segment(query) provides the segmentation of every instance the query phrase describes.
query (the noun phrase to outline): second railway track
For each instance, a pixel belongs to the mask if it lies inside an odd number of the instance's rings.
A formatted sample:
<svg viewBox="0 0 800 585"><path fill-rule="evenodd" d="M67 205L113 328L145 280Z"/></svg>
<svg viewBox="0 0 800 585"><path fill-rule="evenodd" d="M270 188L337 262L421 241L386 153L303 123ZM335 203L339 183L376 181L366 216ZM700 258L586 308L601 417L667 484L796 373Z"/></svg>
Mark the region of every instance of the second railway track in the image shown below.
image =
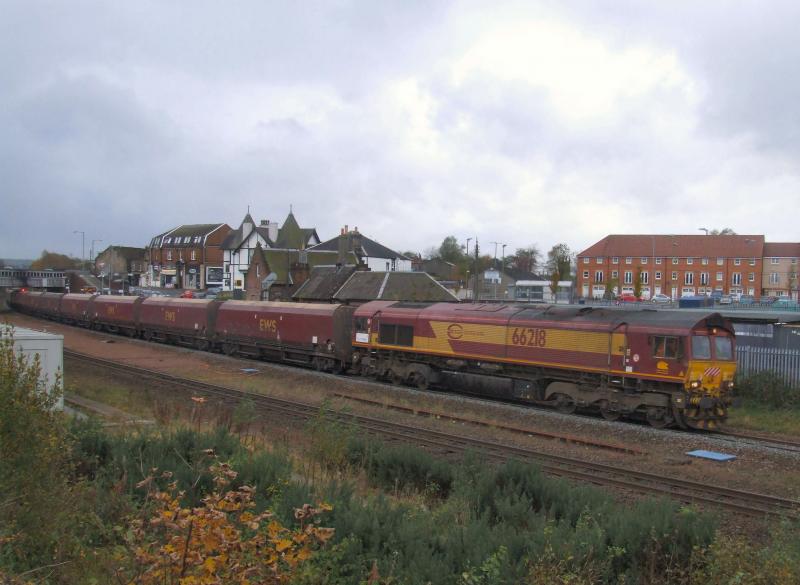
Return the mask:
<svg viewBox="0 0 800 585"><path fill-rule="evenodd" d="M548 474L594 484L628 490L636 493L668 496L683 502L722 507L752 516L762 516L770 514L797 516L800 511L800 501L708 484L558 455L458 434L448 433L356 414L329 413L344 423L357 425L360 429L378 436L423 446L432 451L447 454L459 454L469 451L476 452L494 460L503 461L513 458L535 462ZM167 382L183 390L215 397L229 403L238 402L245 398L251 401L257 410L277 414L292 420L305 421L317 415L320 406L300 401L274 397L195 380L189 380L165 373L64 350L65 359L80 361L95 366L135 375L139 378Z"/></svg>

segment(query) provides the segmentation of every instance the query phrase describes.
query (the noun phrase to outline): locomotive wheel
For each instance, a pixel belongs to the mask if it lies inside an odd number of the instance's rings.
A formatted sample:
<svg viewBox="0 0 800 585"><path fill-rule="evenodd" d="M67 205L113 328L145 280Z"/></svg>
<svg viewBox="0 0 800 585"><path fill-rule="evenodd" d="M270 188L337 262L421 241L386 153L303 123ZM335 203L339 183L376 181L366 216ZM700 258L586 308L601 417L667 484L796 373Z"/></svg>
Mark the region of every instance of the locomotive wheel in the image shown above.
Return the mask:
<svg viewBox="0 0 800 585"><path fill-rule="evenodd" d="M560 393L553 396L555 400L555 406L557 411L564 414L572 414L576 411L577 406L573 398L565 394L560 394Z"/></svg>
<svg viewBox="0 0 800 585"><path fill-rule="evenodd" d="M678 427L684 430L688 429L689 427L688 423L687 423L684 411L680 409L674 408L673 411L673 416Z"/></svg>
<svg viewBox="0 0 800 585"><path fill-rule="evenodd" d="M662 429L667 427L674 422L673 418L662 408L648 408L646 414L647 421L653 428Z"/></svg>
<svg viewBox="0 0 800 585"><path fill-rule="evenodd" d="M599 405L599 409L602 416L605 420L612 421L616 421L620 418L622 413L617 410L611 410L609 402L605 400L602 400Z"/></svg>
<svg viewBox="0 0 800 585"><path fill-rule="evenodd" d="M404 385L404 380L403 376L392 370L390 370L388 376L390 382L394 385Z"/></svg>
<svg viewBox="0 0 800 585"><path fill-rule="evenodd" d="M415 387L421 390L427 390L429 387L429 381L426 375L418 372L413 375L412 382Z"/></svg>

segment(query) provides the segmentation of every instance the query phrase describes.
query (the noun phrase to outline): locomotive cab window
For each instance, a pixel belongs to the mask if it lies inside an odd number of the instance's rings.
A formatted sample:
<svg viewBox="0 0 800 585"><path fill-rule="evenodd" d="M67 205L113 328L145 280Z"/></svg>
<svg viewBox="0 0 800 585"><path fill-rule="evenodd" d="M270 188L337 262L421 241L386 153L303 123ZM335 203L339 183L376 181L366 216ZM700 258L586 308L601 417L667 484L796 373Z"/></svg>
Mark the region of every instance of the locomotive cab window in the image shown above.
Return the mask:
<svg viewBox="0 0 800 585"><path fill-rule="evenodd" d="M653 349L653 357L668 359L677 359L681 357L682 353L681 339L673 336L651 336L651 342Z"/></svg>
<svg viewBox="0 0 800 585"><path fill-rule="evenodd" d="M360 317L355 319L355 328L357 333L369 333L368 317Z"/></svg>
<svg viewBox="0 0 800 585"><path fill-rule="evenodd" d="M379 342L382 344L408 346L413 346L413 327L403 325L385 324L381 324L379 332Z"/></svg>
<svg viewBox="0 0 800 585"><path fill-rule="evenodd" d="M711 350L710 339L708 336L694 335L692 338L692 354L695 359L711 359Z"/></svg>
<svg viewBox="0 0 800 585"><path fill-rule="evenodd" d="M728 337L723 337L717 336L714 338L715 352L715 356L717 360L734 360L733 351L731 339Z"/></svg>

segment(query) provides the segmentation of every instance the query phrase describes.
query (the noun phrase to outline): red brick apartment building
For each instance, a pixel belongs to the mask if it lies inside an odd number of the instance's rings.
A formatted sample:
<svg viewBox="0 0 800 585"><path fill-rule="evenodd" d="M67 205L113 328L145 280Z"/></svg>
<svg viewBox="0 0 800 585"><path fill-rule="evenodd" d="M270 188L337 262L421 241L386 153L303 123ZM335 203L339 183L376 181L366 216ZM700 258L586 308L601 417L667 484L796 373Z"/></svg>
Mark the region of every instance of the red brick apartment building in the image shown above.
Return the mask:
<svg viewBox="0 0 800 585"><path fill-rule="evenodd" d="M210 286L221 286L223 282L223 253L221 244L232 229L225 223L218 224L202 224L182 225L154 237L147 248L148 262L147 280L146 285L156 287L200 289Z"/></svg>
<svg viewBox="0 0 800 585"><path fill-rule="evenodd" d="M761 235L609 235L577 255L577 292L581 298L601 298L609 285L617 293L634 293L634 280L638 277L642 283L642 297L646 299L660 293L676 298L689 295L710 294L716 290L724 294L750 294L759 299L763 287L765 237Z"/></svg>
<svg viewBox="0 0 800 585"><path fill-rule="evenodd" d="M800 260L800 243L765 243L762 288L765 295L774 296L788 296L794 299L798 299L798 271Z"/></svg>

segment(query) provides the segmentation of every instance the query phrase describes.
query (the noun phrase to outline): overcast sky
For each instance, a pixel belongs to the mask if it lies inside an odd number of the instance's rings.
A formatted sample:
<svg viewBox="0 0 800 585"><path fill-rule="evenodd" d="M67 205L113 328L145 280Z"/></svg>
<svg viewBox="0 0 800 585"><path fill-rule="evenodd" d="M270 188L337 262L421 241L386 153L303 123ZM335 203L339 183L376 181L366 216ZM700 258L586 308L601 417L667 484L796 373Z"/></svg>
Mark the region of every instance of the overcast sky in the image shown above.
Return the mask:
<svg viewBox="0 0 800 585"><path fill-rule="evenodd" d="M254 218L283 221L291 204L302 227L315 227L323 240L334 236L345 223L397 250L424 250L449 235L480 238L483 251L494 252L492 241L508 243L507 251L536 242L543 251L560 241L579 251L609 233L698 233L697 228L733 227L738 233L765 234L768 241L799 241L800 187L800 45L797 41L800 3L755 1L471 2L362 1L301 2L133 1L0 1L0 257L36 257L44 248L81 256L81 231L103 244L144 245L153 235L182 223L226 222L237 228L249 204Z"/></svg>

